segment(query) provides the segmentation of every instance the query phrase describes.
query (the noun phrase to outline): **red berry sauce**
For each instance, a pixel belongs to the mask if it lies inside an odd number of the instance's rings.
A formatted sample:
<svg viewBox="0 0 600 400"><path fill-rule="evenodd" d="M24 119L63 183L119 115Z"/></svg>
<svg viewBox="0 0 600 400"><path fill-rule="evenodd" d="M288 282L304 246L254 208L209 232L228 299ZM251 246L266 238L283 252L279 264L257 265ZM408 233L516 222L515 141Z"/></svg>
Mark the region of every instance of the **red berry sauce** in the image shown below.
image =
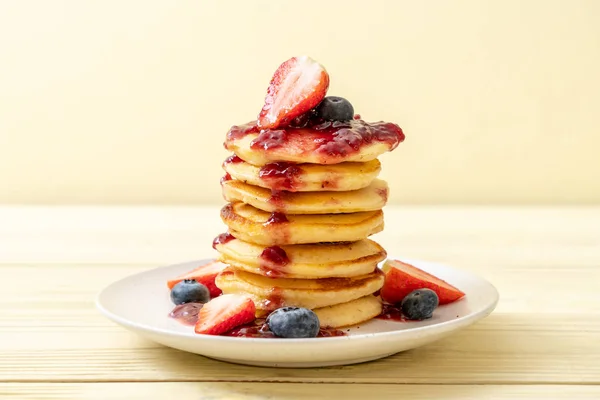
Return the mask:
<svg viewBox="0 0 600 400"><path fill-rule="evenodd" d="M222 184L227 181L233 180L232 179L231 174L227 173L221 178L220 183Z"/></svg>
<svg viewBox="0 0 600 400"><path fill-rule="evenodd" d="M264 249L260 256L260 257L263 262L260 268L264 275L273 278L283 278L287 276L284 270L285 267L290 261L285 251L281 247L277 246L271 246Z"/></svg>
<svg viewBox="0 0 600 400"><path fill-rule="evenodd" d="M269 203L273 205L277 211L285 211L285 206L284 201L282 197L284 195L284 191L278 190L271 190L271 195L269 199Z"/></svg>
<svg viewBox="0 0 600 400"><path fill-rule="evenodd" d="M216 237L213 241L213 249L216 249L216 246L220 244L225 244L232 240L236 239L235 238L234 236L227 232L228 233L223 233Z"/></svg>
<svg viewBox="0 0 600 400"><path fill-rule="evenodd" d="M285 301L282 294L282 290L277 287L273 287L270 292L267 298L261 304L262 308L268 311L273 311L284 306L285 306Z"/></svg>
<svg viewBox="0 0 600 400"><path fill-rule="evenodd" d="M260 168L259 177L268 184L271 189L284 190L292 191L300 185L299 176L302 172L302 169L296 164L284 162L273 163L267 164Z"/></svg>
<svg viewBox="0 0 600 400"><path fill-rule="evenodd" d="M231 127L227 134L226 139L228 141L232 140L236 140L242 138L248 134L258 132L259 130L256 124L256 120L251 122L243 125L235 125ZM226 145L225 143L225 147L227 147Z"/></svg>
<svg viewBox="0 0 600 400"><path fill-rule="evenodd" d="M389 194L389 192L387 188L383 188L381 189L377 189L377 192L380 197L387 203Z"/></svg>
<svg viewBox="0 0 600 400"><path fill-rule="evenodd" d="M284 213L278 212L273 212L270 216L265 223L265 225L269 225L286 223L289 222L289 221Z"/></svg>
<svg viewBox="0 0 600 400"><path fill-rule="evenodd" d="M229 156L224 162L224 164L233 164L242 163L243 161L241 158L234 154L234 155Z"/></svg>
<svg viewBox="0 0 600 400"><path fill-rule="evenodd" d="M399 306L384 303L382 313L378 316L376 318L384 320L391 320L399 322L405 322L410 321L405 317L404 317Z"/></svg>
<svg viewBox="0 0 600 400"><path fill-rule="evenodd" d="M232 127L228 133L225 145L226 149L228 142L233 141L251 133L259 134L251 143L251 149L261 149L266 151L288 145L297 153L320 153L326 156L343 157L357 152L364 146L376 142L386 143L390 151L396 148L405 138L403 131L397 124L382 122L368 123L361 119L354 119L347 121L325 121L313 118L308 118L299 126L289 126L284 128L259 130L254 121L248 124Z"/></svg>
<svg viewBox="0 0 600 400"><path fill-rule="evenodd" d="M278 338L270 329L265 319L256 319L253 323L247 324L234 329L224 334L224 336L259 338L270 338L268 339ZM343 331L331 328L321 328L316 337L333 337L346 336Z"/></svg>
<svg viewBox="0 0 600 400"><path fill-rule="evenodd" d="M198 319L199 310L203 307L203 303L186 303L177 306L169 313L169 317L174 319L183 324L189 326L194 326Z"/></svg>

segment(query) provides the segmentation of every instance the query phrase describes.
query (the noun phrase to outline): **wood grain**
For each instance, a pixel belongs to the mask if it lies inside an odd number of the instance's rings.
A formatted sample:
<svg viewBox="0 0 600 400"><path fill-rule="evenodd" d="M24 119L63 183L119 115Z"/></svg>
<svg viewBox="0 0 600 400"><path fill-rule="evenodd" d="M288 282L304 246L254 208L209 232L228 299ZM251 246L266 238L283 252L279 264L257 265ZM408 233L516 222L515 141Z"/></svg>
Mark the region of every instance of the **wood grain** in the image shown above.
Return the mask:
<svg viewBox="0 0 600 400"><path fill-rule="evenodd" d="M532 398L538 398L546 400L583 399L598 399L600 395L600 386L575 386L543 385L527 386L519 385L509 386L487 385L393 385L377 384L373 385L357 384L346 385L332 384L311 385L284 383L280 384L256 383L203 382L169 382L167 383L51 383L29 384L0 384L0 398L4 395L15 400L81 399L98 400L135 400L164 399L172 397L192 399L251 400L335 399L360 400L375 398L379 400L395 400L399 399L424 400L436 399L457 400L498 400Z"/></svg>
<svg viewBox="0 0 600 400"><path fill-rule="evenodd" d="M231 365L159 346L136 336L103 318L94 308L95 295L110 282L159 265L215 256L208 243L224 228L218 219L218 208L54 208L0 207L0 397L7 394L16 398L162 398L173 393L218 398L313 398L321 393L331 397L366 398L377 392L378 398L452 398L460 399L501 398L600 398L600 366L600 208L446 208L406 207L386 211L386 231L376 237L392 255L446 262L484 276L497 286L502 297L495 313L478 324L434 344L363 365L317 369L272 369Z"/></svg>

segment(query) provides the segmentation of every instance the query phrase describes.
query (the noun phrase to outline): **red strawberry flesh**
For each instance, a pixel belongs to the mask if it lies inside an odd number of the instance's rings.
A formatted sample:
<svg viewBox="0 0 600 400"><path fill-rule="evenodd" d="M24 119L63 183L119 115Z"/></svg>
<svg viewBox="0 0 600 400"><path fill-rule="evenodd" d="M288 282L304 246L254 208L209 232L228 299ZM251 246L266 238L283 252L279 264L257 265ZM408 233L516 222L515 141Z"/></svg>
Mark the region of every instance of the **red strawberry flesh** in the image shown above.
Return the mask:
<svg viewBox="0 0 600 400"><path fill-rule="evenodd" d="M282 63L275 73L270 83L265 99L265 103L258 117L258 127L262 129L272 129L288 125L293 119L309 111L318 105L326 95L329 84L329 75L323 66L306 56L292 58Z"/></svg>
<svg viewBox="0 0 600 400"><path fill-rule="evenodd" d="M396 260L387 260L383 267L385 274L385 281L380 294L382 299L391 304L398 304L411 292L418 289L427 288L433 290L438 296L440 305L451 303L465 296L464 292L444 281L412 265Z"/></svg>
<svg viewBox="0 0 600 400"><path fill-rule="evenodd" d="M225 333L241 325L254 321L256 309L255 305L251 298L245 295L237 294L226 294L213 299L204 305L200 311L198 316L198 320L195 326L195 332L199 334L218 335Z"/></svg>

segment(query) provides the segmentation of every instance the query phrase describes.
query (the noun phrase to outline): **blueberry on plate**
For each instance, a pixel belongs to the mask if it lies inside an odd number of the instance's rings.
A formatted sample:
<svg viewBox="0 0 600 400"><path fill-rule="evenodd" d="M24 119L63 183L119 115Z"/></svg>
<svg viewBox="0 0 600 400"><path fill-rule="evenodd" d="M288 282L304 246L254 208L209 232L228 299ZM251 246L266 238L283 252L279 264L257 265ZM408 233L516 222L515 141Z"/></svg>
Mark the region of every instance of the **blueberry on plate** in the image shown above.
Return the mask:
<svg viewBox="0 0 600 400"><path fill-rule="evenodd" d="M304 308L292 307L283 307L272 312L268 317L266 321L270 329L276 336L284 338L315 338L319 332L320 324L318 317L312 310Z"/></svg>
<svg viewBox="0 0 600 400"><path fill-rule="evenodd" d="M177 305L194 302L201 303L207 303L210 299L210 293L207 287L193 279L186 279L176 284L172 289L170 295L172 302Z"/></svg>
<svg viewBox="0 0 600 400"><path fill-rule="evenodd" d="M439 301L437 294L433 291L429 289L417 289L407 295L401 302L401 309L403 314L410 320L424 320L432 317L433 311L437 308Z"/></svg>
<svg viewBox="0 0 600 400"><path fill-rule="evenodd" d="M352 104L347 100L341 97L333 96L328 96L323 99L321 103L317 106L316 111L317 116L325 120L334 121L347 121L353 119L354 111Z"/></svg>

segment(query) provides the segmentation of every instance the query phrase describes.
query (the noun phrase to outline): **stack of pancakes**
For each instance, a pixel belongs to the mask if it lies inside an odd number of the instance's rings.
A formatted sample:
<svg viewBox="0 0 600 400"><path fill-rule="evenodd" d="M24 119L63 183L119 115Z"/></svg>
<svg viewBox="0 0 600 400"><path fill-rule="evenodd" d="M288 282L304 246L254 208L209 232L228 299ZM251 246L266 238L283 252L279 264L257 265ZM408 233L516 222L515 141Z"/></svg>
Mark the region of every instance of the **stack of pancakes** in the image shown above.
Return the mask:
<svg viewBox="0 0 600 400"><path fill-rule="evenodd" d="M384 225L382 209L388 199L388 187L385 181L377 179L381 166L377 158L381 153L394 149L381 143L361 147L359 151L346 158L322 153L317 157L310 152L299 158L291 145L285 144L272 151L265 147L251 146L259 133L253 133L240 137L228 136L225 147L235 153L222 164L226 174L222 182L223 196L228 203L221 211L221 217L230 232L221 235L215 240L214 247L219 253L219 259L229 267L216 278L216 285L225 293L243 293L252 296L257 308L257 317L263 317L275 309L285 306L307 307L318 315L322 327L339 327L352 325L374 318L382 312L382 305L377 293L384 283L384 275L376 266L387 257L385 249L367 237L383 230Z"/></svg>

